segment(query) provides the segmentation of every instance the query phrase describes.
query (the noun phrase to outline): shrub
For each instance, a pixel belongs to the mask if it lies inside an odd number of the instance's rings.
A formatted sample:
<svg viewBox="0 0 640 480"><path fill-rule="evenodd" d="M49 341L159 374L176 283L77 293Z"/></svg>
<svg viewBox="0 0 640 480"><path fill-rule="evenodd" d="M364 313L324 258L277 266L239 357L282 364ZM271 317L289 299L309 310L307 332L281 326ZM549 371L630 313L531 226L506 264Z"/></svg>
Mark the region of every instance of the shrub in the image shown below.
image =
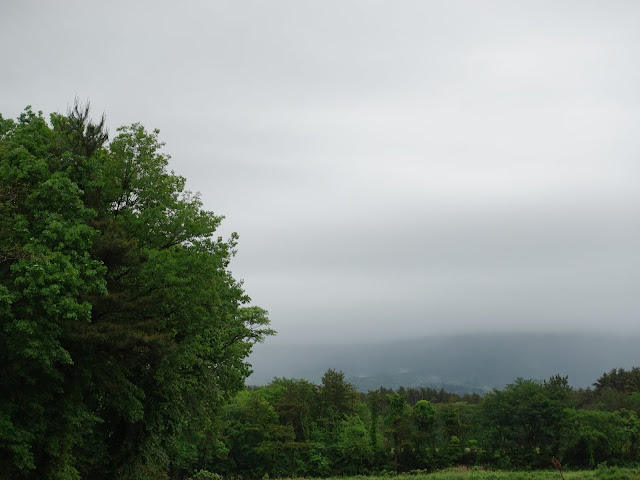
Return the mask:
<svg viewBox="0 0 640 480"><path fill-rule="evenodd" d="M207 471L208 470L201 470L187 480L222 480L222 476L220 474Z"/></svg>

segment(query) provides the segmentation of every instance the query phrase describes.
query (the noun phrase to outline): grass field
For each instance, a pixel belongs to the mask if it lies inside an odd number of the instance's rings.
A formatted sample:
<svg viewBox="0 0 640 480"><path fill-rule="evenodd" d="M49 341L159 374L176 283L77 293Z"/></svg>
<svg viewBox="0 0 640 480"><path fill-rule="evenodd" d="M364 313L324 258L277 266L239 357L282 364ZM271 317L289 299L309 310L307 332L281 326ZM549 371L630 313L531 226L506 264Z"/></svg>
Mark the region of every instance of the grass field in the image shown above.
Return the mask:
<svg viewBox="0 0 640 480"><path fill-rule="evenodd" d="M442 471L424 475L400 475L392 477L379 476L361 477L349 477L353 480L388 480L392 478L396 480L561 480L560 473L554 470L522 472L498 471L490 471L471 469L449 469ZM600 468L595 470L567 471L563 472L564 480L640 480L640 468L611 468ZM344 477L336 480L349 480Z"/></svg>

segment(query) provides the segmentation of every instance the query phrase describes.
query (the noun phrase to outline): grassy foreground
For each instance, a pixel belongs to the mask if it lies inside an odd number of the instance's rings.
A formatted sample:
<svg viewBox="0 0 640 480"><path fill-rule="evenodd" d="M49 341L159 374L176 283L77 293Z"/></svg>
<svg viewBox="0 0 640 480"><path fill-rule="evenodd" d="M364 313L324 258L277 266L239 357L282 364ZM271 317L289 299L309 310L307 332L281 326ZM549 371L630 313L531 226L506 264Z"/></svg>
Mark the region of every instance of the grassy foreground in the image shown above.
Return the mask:
<svg viewBox="0 0 640 480"><path fill-rule="evenodd" d="M351 477L352 479L365 480L405 480L561 480L560 473L554 470L521 472L499 471L491 471L456 468L424 475L400 475L392 477L378 476L364 477ZM563 472L564 480L640 480L640 468L619 468L611 467L592 470L570 471ZM334 480L349 480L344 478Z"/></svg>

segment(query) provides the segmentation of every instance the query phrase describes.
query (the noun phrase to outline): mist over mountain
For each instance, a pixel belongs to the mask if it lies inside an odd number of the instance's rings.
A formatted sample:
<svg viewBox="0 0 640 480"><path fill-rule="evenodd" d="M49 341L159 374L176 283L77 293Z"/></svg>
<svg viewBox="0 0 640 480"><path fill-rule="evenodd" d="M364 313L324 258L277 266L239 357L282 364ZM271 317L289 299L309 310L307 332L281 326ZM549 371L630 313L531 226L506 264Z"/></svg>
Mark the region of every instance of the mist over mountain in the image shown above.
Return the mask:
<svg viewBox="0 0 640 480"><path fill-rule="evenodd" d="M531 333L527 334L488 334L439 336L374 344L344 345L281 345L268 343L257 345L250 359L254 372L247 381L247 385L265 385L275 377L302 378L318 383L326 370L330 368L343 371L348 380L362 392L382 386L391 388L404 387L434 387L456 392L482 392L495 388L501 388L519 377L542 380L556 374L568 376L570 384L575 387L588 387L603 373L615 368L627 368L640 364L639 337L634 337Z"/></svg>

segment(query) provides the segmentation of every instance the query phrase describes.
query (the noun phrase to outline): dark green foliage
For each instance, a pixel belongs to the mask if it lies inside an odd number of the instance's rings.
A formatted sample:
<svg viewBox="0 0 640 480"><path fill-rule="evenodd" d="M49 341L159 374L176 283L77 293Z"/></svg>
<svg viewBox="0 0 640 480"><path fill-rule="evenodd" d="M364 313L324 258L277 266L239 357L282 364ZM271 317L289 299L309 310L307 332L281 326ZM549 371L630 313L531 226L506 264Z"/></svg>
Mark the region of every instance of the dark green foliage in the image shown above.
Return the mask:
<svg viewBox="0 0 640 480"><path fill-rule="evenodd" d="M613 369L608 373L604 373L594 384L596 392L600 392L606 389L610 389L627 394L640 391L640 367L634 367L628 371L623 368L617 369Z"/></svg>
<svg viewBox="0 0 640 480"><path fill-rule="evenodd" d="M413 423L411 418L412 414L412 407L406 403L406 393L404 394L396 394L387 396L387 411L384 418L385 432L389 442L389 447L393 455L393 462L395 471L411 469L412 461L412 455L414 446L412 442L412 435Z"/></svg>
<svg viewBox="0 0 640 480"><path fill-rule="evenodd" d="M502 391L495 390L486 396L482 404L484 428L489 438L489 447L493 456L504 464L506 457L510 466L521 466L528 465L536 467L546 466L550 458L556 453L561 421L564 415L565 401L558 393L558 388L555 382L541 384L535 381L519 379L514 384L510 384Z"/></svg>
<svg viewBox="0 0 640 480"><path fill-rule="evenodd" d="M242 457L254 462L250 468L234 467L233 453L218 466L220 472L257 478L264 475L297 476L359 475L380 472L431 472L458 465L511 470L550 469L552 456L559 458L567 468L593 468L599 465L636 465L640 459L640 421L635 410L624 409L613 412L578 408L582 398L592 399L594 405L602 404L601 397L609 388L597 392L572 390L566 377L556 375L543 382L521 379L472 403L460 401L458 396L440 396L450 400L436 403L418 399L412 406L407 400L414 389L381 389L360 395L360 403L352 401L352 387L345 383L341 372L329 370L318 388L302 380L275 379L268 387L253 388L237 396L232 405L239 409L250 393L260 399L260 408L254 408L254 414L260 411L272 411L267 423L253 423L263 437L281 429L294 433L280 439L261 437L260 441L245 439L241 444L246 448ZM221 441L233 448L232 432L252 424L233 416L226 416L227 428L222 431ZM628 403L637 402L640 392L628 393ZM601 469L606 475L613 474L611 469ZM268 449L270 456L263 456Z"/></svg>
<svg viewBox="0 0 640 480"><path fill-rule="evenodd" d="M344 418L354 412L357 400L357 395L353 386L346 382L344 377L344 373L330 369L322 376L322 383L319 391L321 407L321 416L329 427L333 427L337 421Z"/></svg>

